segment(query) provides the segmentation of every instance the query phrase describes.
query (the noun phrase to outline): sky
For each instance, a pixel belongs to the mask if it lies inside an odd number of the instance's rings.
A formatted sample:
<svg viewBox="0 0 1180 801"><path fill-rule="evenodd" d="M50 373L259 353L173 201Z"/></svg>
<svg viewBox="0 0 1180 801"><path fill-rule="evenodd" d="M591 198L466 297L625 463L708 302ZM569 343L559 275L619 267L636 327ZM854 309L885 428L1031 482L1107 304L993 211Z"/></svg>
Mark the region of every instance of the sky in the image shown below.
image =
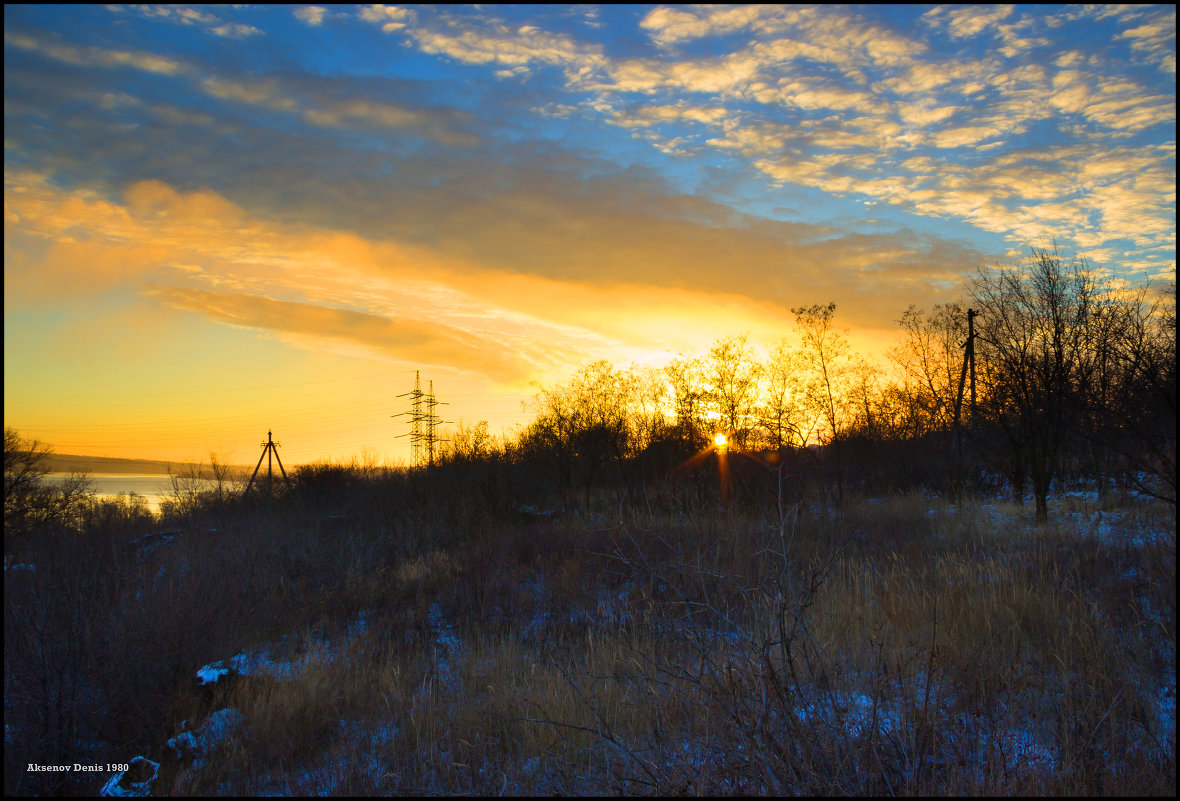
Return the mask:
<svg viewBox="0 0 1180 801"><path fill-rule="evenodd" d="M657 367L734 334L766 347L793 333L792 307L831 302L855 349L874 357L897 338L903 310L963 298L965 276L1055 245L1121 282L1165 284L1175 277L1176 22L1174 6L907 6L718 6L590 5L361 6L6 5L4 21L4 422L64 453L254 464L271 429L284 462L409 459L408 392L433 386L443 420L506 430L529 419L522 402L595 360Z"/></svg>

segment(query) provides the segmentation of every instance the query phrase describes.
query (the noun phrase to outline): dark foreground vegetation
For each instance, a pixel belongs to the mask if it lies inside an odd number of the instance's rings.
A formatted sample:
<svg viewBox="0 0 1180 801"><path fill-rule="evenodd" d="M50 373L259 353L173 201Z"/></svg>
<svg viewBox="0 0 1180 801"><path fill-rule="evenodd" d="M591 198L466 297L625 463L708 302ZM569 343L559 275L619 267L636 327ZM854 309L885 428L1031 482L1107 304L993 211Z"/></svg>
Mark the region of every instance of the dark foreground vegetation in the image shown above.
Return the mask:
<svg viewBox="0 0 1180 801"><path fill-rule="evenodd" d="M39 446L5 430L5 793L149 792L154 795L367 794L1172 794L1176 780L1174 317L1166 308L1068 283L1071 265L1030 263L1024 277L1057 280L1092 308L1011 299L1035 285L978 284L977 401L957 409L966 309L905 313L906 342L894 355L908 379L888 384L846 352L827 305L796 309L801 342L756 356L742 337L721 341L707 356L669 364L660 397L652 375L599 363L537 397L535 421L510 438L492 439L482 425L459 428L425 466L303 465L272 494L248 493L215 464L205 476L176 476L173 496L156 515L134 499L95 499L83 479L52 493L39 483ZM29 771L29 765L115 765L150 759L110 785L114 772ZM1017 309L1051 312L1026 324L1027 345L1018 347Z"/></svg>

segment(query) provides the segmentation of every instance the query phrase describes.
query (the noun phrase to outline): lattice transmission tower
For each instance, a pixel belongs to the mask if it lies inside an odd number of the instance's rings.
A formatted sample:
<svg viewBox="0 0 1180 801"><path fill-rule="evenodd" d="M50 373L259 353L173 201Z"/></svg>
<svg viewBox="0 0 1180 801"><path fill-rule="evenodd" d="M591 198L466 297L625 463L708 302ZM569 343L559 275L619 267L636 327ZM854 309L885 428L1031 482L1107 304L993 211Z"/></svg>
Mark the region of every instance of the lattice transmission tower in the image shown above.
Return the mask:
<svg viewBox="0 0 1180 801"><path fill-rule="evenodd" d="M433 381L430 381L425 403L426 407L425 420L427 427L425 442L427 454L427 463L432 466L435 462L436 444L445 441L437 436L437 428L444 423L436 411L437 407L447 404L437 400L433 389Z"/></svg>
<svg viewBox="0 0 1180 801"><path fill-rule="evenodd" d="M411 430L409 434L398 435L398 437L410 436L411 454L411 466L418 466L421 462L421 455L423 439L422 425L423 421L422 405L424 396L420 384L420 372L416 371L414 388L411 392L396 396L400 398L410 397L411 401L411 411L397 414L390 417L400 417L409 414L411 421Z"/></svg>
<svg viewBox="0 0 1180 801"><path fill-rule="evenodd" d="M414 390L396 397L411 399L411 411L397 414L391 417L410 416L411 431L398 437L409 436L411 446L411 466L434 465L436 456L436 445L443 441L437 434L437 428L446 421L441 420L436 410L438 406L447 404L438 401L435 396L432 381L430 381L428 393L421 390L420 371L416 371Z"/></svg>

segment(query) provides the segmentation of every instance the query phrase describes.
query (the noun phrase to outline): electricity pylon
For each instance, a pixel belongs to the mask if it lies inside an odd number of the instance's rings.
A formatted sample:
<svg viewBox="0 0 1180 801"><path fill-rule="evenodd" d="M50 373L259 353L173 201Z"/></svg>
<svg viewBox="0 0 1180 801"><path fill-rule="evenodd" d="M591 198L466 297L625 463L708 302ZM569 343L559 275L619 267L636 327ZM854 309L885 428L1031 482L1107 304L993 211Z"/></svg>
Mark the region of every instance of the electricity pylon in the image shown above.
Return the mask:
<svg viewBox="0 0 1180 801"><path fill-rule="evenodd" d="M429 392L422 392L420 381L420 371L416 371L414 390L396 397L402 398L407 397L411 398L411 410L390 417L410 416L411 430L408 435L404 434L398 437L409 436L411 445L411 466L418 466L425 464L433 466L435 459L435 444L441 442L437 435L437 427L444 423L435 411L438 406L448 404L437 401L433 389L433 382L429 382Z"/></svg>
<svg viewBox="0 0 1180 801"><path fill-rule="evenodd" d="M290 488L290 482L276 450L280 443L273 442L272 433L269 429L267 442L262 443L263 452L255 469L243 493L243 497L248 494L260 469L263 458L267 458L268 469L267 476L267 498L273 498L273 467L271 457L277 462L288 489Z"/></svg>
<svg viewBox="0 0 1180 801"><path fill-rule="evenodd" d="M421 461L421 454L423 437L422 428L422 423L424 419L422 411L422 403L424 395L420 386L420 372L416 371L414 388L411 392L398 395L399 398L411 397L411 410L409 414L411 418L411 430L409 434L411 447L411 466L417 466ZM399 413L390 417L399 417L408 413Z"/></svg>
<svg viewBox="0 0 1180 801"><path fill-rule="evenodd" d="M430 382L426 402L427 411L425 417L427 425L426 444L428 465L433 466L435 462L435 444L441 442L436 433L437 427L443 422L434 410L439 406L448 404L437 401L434 393L432 380Z"/></svg>

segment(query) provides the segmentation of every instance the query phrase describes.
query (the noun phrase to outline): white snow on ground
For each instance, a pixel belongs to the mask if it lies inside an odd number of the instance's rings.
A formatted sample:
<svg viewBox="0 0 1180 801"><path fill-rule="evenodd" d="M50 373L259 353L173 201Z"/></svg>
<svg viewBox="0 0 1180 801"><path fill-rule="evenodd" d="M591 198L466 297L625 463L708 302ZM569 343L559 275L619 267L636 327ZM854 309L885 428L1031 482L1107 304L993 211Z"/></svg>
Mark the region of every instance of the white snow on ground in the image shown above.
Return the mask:
<svg viewBox="0 0 1180 801"><path fill-rule="evenodd" d="M192 758L194 768L203 767L205 759L216 746L240 727L244 719L242 714L237 708L226 708L214 712L195 730L185 731L168 741L168 745L179 759Z"/></svg>
<svg viewBox="0 0 1180 801"><path fill-rule="evenodd" d="M991 737L985 732L981 733L981 741L984 752L1002 760L1002 768L1005 773L1010 774L1021 772L1050 773L1057 769L1058 759L1050 749L1040 742L1034 733L1029 730L1017 728L1003 730ZM988 761L985 757L978 760L975 764L981 771L988 766Z"/></svg>
<svg viewBox="0 0 1180 801"><path fill-rule="evenodd" d="M223 676L229 673L229 669L224 667L220 661L202 667L197 672L197 676L202 686L210 684L215 684Z"/></svg>
<svg viewBox="0 0 1180 801"><path fill-rule="evenodd" d="M299 678L313 665L335 661L339 655L345 651L349 643L368 630L369 612L363 611L346 627L343 635L333 641L323 638L312 639L307 648L294 659L281 659L273 657L268 646L261 647L257 650L237 654L227 660L220 660L204 666L198 670L196 675L202 685L217 683L223 677L230 674L241 676L265 676L282 681L290 681Z"/></svg>
<svg viewBox="0 0 1180 801"><path fill-rule="evenodd" d="M338 725L338 736L327 750L307 765L290 771L278 779L268 777L258 789L258 796L290 796L331 795L337 793L341 781L348 777L366 782L374 788L380 787L383 779L389 775L390 767L382 756L386 746L393 742L401 731L394 723L388 722L367 728L357 723L341 720Z"/></svg>
<svg viewBox="0 0 1180 801"><path fill-rule="evenodd" d="M437 677L448 685L455 681L456 675L451 663L460 657L462 650L462 643L458 636L454 633L453 624L445 620L440 605L436 602L431 605L428 611L428 621L431 627L434 639L434 648Z"/></svg>
<svg viewBox="0 0 1180 801"><path fill-rule="evenodd" d="M527 588L533 608L533 612L520 634L523 642L536 641L543 637L548 629L552 618L552 596L540 575L528 579L523 582L523 587Z"/></svg>
<svg viewBox="0 0 1180 801"><path fill-rule="evenodd" d="M267 777L261 794L307 795L335 793L346 776L366 776L378 788L388 768L380 756L401 733L393 721L373 727L340 720L340 735L325 752L302 766L292 766L282 777ZM292 659L275 658L267 645L202 667L196 674L202 684L214 683L231 673L243 676L262 675L285 681L297 679L312 665L338 661L352 640L368 632L370 616L363 612L331 640L313 637L304 651ZM966 733L977 766L1012 772L1053 773L1060 760L1031 727L1016 719L1009 727L985 728L968 720L946 721L949 727ZM867 735L875 723L879 736L903 736L907 726L902 703L874 699L864 693L844 692L815 704L795 708L798 719L830 727L854 739ZM1153 531L1130 510L1108 511L1098 509L1096 492L1068 492L1063 494L1087 511L1050 508L1063 530L1124 545L1139 546L1175 533ZM191 756L194 769L203 766L206 756L243 723L240 711L230 708L217 711L194 730L185 731L168 741L168 745L179 757ZM437 601L427 611L434 656L433 677L446 686L456 688L464 644ZM571 611L571 622L617 626L631 621L636 611L628 586L598 592L594 608ZM1146 746L1175 754L1175 679L1153 693L1155 717ZM533 613L521 632L525 639L542 637L553 620L552 595L541 579L533 577L522 586L531 598ZM968 512L995 525L1013 523L1013 508L1000 503L984 503ZM120 773L104 786L103 795L148 795L150 779L140 782L123 781ZM702 744L684 742L684 758L694 767L718 756ZM953 505L929 508L929 515L955 515L963 512ZM720 642L734 643L739 633L708 632Z"/></svg>
<svg viewBox="0 0 1180 801"><path fill-rule="evenodd" d="M607 626L622 626L631 622L635 615L635 608L630 599L632 587L628 584L616 590L603 589L598 592L597 603L593 618L594 622Z"/></svg>
<svg viewBox="0 0 1180 801"><path fill-rule="evenodd" d="M979 752L972 755L972 763L983 777L990 769L998 769L1007 774L1020 773L1051 773L1058 766L1058 758L1031 729L1019 727L993 729L976 718L964 717L955 721L946 721L944 731L960 731L979 744ZM856 693L834 693L830 701L796 708L795 713L801 720L824 725L855 739L868 735L874 724L874 700L868 695ZM907 730L897 704L877 700L875 712L876 733L882 737L903 736Z"/></svg>
<svg viewBox="0 0 1180 801"><path fill-rule="evenodd" d="M1153 744L1161 757L1166 757L1170 754L1174 759L1176 752L1176 680L1174 670L1168 685L1160 689L1155 700L1154 711L1155 715L1154 726L1155 739Z"/></svg>
<svg viewBox="0 0 1180 801"><path fill-rule="evenodd" d="M871 730L874 719L874 702L872 698L863 694L832 693L831 704L812 704L805 707L798 707L794 710L797 717L804 721L821 722L834 728L841 728L853 738L857 738ZM876 718L877 734L884 735L899 730L901 725L900 715L892 706L880 702L876 703Z"/></svg>
<svg viewBox="0 0 1180 801"><path fill-rule="evenodd" d="M362 610L353 621L350 622L346 629L345 635L349 640L368 632L370 613L366 610Z"/></svg>
<svg viewBox="0 0 1180 801"><path fill-rule="evenodd" d="M158 774L160 764L147 759L141 756L137 756L130 761L128 770L114 774L99 792L101 797L149 797L151 793L151 784Z"/></svg>

